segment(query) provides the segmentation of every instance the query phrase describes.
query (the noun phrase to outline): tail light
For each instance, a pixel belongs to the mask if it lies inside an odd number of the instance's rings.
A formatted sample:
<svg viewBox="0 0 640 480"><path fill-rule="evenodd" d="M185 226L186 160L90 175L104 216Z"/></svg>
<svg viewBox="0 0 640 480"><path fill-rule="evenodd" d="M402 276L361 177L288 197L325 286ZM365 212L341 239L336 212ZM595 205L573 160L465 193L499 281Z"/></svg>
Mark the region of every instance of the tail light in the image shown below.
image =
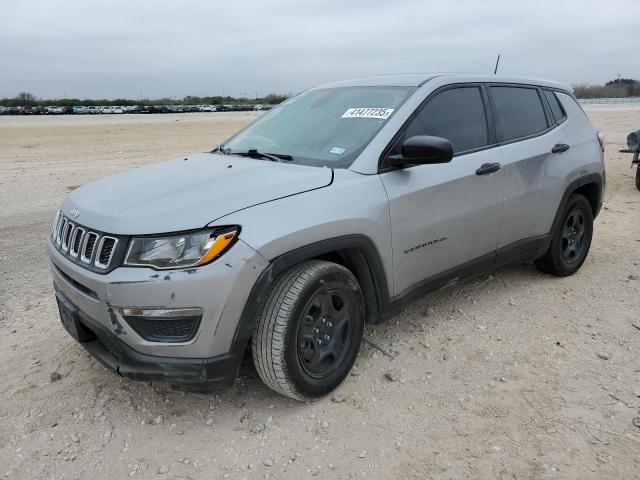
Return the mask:
<svg viewBox="0 0 640 480"><path fill-rule="evenodd" d="M605 151L605 141L603 133L600 131L598 131L597 136L600 146L603 152Z"/></svg>

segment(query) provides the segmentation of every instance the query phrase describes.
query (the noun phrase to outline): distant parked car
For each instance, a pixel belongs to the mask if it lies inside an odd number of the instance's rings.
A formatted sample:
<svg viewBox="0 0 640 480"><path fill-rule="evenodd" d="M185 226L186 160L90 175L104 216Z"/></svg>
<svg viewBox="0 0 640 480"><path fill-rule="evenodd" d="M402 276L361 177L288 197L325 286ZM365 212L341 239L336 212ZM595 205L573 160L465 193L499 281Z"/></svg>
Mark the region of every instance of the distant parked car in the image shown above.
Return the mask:
<svg viewBox="0 0 640 480"><path fill-rule="evenodd" d="M131 106L126 106L122 107L124 113L140 113L140 107L137 105L129 105Z"/></svg>
<svg viewBox="0 0 640 480"><path fill-rule="evenodd" d="M102 113L102 107L100 106L89 106L88 109L88 113L91 114L98 114Z"/></svg>
<svg viewBox="0 0 640 480"><path fill-rule="evenodd" d="M18 115L23 114L24 107L18 106L17 106L8 107L8 108L6 113L10 115Z"/></svg>
<svg viewBox="0 0 640 480"><path fill-rule="evenodd" d="M122 107L118 106L105 106L103 107L102 108L102 113L107 114L121 114L124 112L123 111Z"/></svg>
<svg viewBox="0 0 640 480"><path fill-rule="evenodd" d="M171 113L171 111L167 105L157 105L159 106L155 106L156 111L153 113Z"/></svg>
<svg viewBox="0 0 640 480"><path fill-rule="evenodd" d="M47 107L46 108L46 113L49 114L53 114L57 115L66 113L64 107L60 106L49 106Z"/></svg>
<svg viewBox="0 0 640 480"><path fill-rule="evenodd" d="M4 106L0 106L0 115L8 114L7 113L8 108Z"/></svg>
<svg viewBox="0 0 640 480"><path fill-rule="evenodd" d="M22 113L26 115L38 115L46 113L44 107L37 106L34 106L30 107L25 107Z"/></svg>
<svg viewBox="0 0 640 480"><path fill-rule="evenodd" d="M89 112L89 108L85 106L73 106L72 109L72 113L75 114L82 114L80 115L88 114Z"/></svg>

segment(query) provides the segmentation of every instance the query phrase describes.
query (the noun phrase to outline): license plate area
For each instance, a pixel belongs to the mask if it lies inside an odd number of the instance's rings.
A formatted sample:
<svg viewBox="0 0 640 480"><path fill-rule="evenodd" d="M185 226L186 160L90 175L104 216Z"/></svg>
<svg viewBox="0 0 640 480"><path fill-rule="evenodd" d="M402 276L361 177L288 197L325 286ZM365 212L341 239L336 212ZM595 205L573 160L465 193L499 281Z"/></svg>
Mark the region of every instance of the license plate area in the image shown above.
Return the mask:
<svg viewBox="0 0 640 480"><path fill-rule="evenodd" d="M92 340L95 338L93 334L85 329L79 319L79 312L78 308L62 295L57 292L56 296L61 322L66 331L76 340L81 343L87 342Z"/></svg>

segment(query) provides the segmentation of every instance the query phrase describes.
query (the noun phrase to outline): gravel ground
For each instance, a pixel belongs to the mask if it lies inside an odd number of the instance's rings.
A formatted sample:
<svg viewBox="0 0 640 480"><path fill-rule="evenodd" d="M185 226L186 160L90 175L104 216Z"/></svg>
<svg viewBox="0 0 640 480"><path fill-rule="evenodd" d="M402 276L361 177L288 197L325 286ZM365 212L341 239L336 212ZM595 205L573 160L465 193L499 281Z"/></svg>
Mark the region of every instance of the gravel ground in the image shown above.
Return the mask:
<svg viewBox="0 0 640 480"><path fill-rule="evenodd" d="M607 137L608 187L603 211L596 221L592 251L582 269L571 278L560 279L540 274L532 265L513 265L423 298L386 325L368 327L356 368L334 395L306 404L285 399L265 388L250 367L243 367L239 381L230 392L216 396L175 391L163 384L138 383L120 379L97 364L60 328L44 246L53 215L66 193L80 184L129 168L211 147L257 115L241 113L98 117L0 117L0 398L0 476L13 479L214 478L426 478L573 479L640 478L640 239L640 192L635 191L629 155L618 153L629 130L640 128L640 107L596 108L588 110Z"/></svg>

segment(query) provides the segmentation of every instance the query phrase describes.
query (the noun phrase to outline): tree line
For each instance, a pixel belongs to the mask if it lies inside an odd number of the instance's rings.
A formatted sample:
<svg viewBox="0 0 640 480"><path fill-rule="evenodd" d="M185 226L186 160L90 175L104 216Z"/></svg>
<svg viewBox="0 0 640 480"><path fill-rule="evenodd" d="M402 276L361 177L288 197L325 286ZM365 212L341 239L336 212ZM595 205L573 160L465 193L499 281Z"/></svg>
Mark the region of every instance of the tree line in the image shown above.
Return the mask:
<svg viewBox="0 0 640 480"><path fill-rule="evenodd" d="M77 99L73 98L63 99L41 99L28 92L22 92L13 98L4 98L0 99L0 105L7 107L62 106L122 106L145 105L228 105L261 104L273 105L281 103L289 96L273 93L260 98L249 99L226 96L187 96L181 99L164 98L156 99L141 99L137 100L131 99Z"/></svg>
<svg viewBox="0 0 640 480"><path fill-rule="evenodd" d="M603 85L595 85L583 84L573 85L574 91L578 98L613 98L636 97L640 97L640 81L633 79L620 78L607 82Z"/></svg>
<svg viewBox="0 0 640 480"><path fill-rule="evenodd" d="M0 105L7 107L60 106L122 106L145 105L228 105L261 104L274 105L283 102L289 96L273 93L256 99L237 98L229 96L187 96L181 99L166 98L154 99L142 99L136 100L123 98L110 100L106 99L41 99L28 92L22 92L14 98L0 98ZM609 98L640 97L640 81L633 79L620 78L607 82L603 85L579 84L573 85L575 95L579 98Z"/></svg>

